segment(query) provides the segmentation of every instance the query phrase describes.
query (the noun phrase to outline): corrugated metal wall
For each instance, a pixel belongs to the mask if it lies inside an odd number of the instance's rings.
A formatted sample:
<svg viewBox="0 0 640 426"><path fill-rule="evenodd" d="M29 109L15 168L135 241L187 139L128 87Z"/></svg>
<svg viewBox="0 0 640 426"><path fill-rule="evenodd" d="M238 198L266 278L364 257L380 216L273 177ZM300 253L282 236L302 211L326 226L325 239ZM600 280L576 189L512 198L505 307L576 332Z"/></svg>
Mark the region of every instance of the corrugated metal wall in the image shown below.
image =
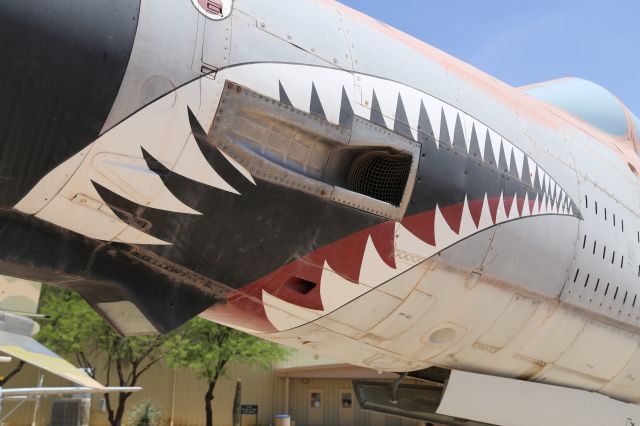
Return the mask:
<svg viewBox="0 0 640 426"><path fill-rule="evenodd" d="M415 426L419 423L390 416L372 413L361 410L353 396L352 412L349 423L340 418L341 410L341 391L352 391L350 379L290 379L290 392L289 413L297 426L307 426L328 425L335 426L342 425L365 426ZM284 410L285 378L277 378L274 406L279 411ZM319 390L322 394L321 415L319 419L317 413L310 413L310 394ZM321 421L317 423L313 420Z"/></svg>
<svg viewBox="0 0 640 426"><path fill-rule="evenodd" d="M189 370L173 371L161 363L143 375L140 384L145 391L133 395L126 404L129 409L139 401L149 399L158 403L164 410L165 424L169 426L173 395L173 381L175 377L175 401L174 426L189 426L202 425L204 421L204 395L206 391L206 383ZM258 370L231 364L226 376L216 386L214 405L214 418L216 426L230 426L232 422L232 409L236 380L240 379L243 383L243 404L259 405L259 421L262 426L271 424L274 377L272 370ZM31 366L25 366L24 370L9 383L7 387L33 387L37 385L39 371ZM34 402L27 402L8 419L6 424L12 426L22 426L31 424L34 406ZM108 425L106 413L98 411L102 395L95 395L92 402L91 425L101 426ZM45 425L51 410L51 403L55 398L42 399L37 425ZM44 386L71 386L67 382L46 373ZM6 374L15 363L10 366L0 364L0 374ZM5 402L4 411L5 413L15 405L11 402Z"/></svg>
<svg viewBox="0 0 640 426"><path fill-rule="evenodd" d="M360 410L354 397L348 424L341 417L341 391L351 391L350 379L290 379L290 392L289 411L297 426L325 425L330 426L350 425L393 426L415 426L416 422L405 421L393 417L369 413ZM145 391L133 395L126 404L129 409L141 400L150 399L158 403L164 410L164 424L169 426L171 418L171 407L175 407L174 426L195 426L204 424L204 395L207 385L192 372L187 370L174 371L160 363L145 374L140 383ZM243 386L242 404L259 405L259 425L271 426L273 415L285 412L285 378L276 378L274 370L259 370L240 365L231 365L226 376L216 386L214 405L214 422L216 426L230 426L232 422L232 408L236 379L242 380ZM8 387L36 387L39 371L31 366L25 366L24 370L9 383ZM33 414L34 402L27 402L9 418L6 424L10 426L23 426L31 424ZM91 425L99 426L108 425L106 414L99 411L101 395L95 395L92 402ZM55 398L42 399L37 425L46 425L51 411L51 403ZM319 391L323 394L320 412L310 413L310 391ZM46 373L44 386L68 386L71 384ZM302 366L308 359L306 354L294 355L292 360L285 366ZM0 375L6 374L16 362L10 365L0 364ZM4 413L12 408L14 403L5 402ZM174 399L174 379L175 383L175 404Z"/></svg>

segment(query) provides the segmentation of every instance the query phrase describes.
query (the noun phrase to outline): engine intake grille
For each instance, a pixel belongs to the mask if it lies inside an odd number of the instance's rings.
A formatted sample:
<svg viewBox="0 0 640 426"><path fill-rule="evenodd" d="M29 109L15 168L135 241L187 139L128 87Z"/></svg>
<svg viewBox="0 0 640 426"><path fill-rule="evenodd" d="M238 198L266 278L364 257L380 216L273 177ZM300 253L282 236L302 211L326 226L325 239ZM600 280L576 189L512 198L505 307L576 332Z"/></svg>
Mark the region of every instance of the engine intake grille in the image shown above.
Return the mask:
<svg viewBox="0 0 640 426"><path fill-rule="evenodd" d="M393 205L400 206L411 170L412 162L411 155L404 153L392 153L384 151L370 151L364 153L355 159L349 171L348 178L348 189Z"/></svg>

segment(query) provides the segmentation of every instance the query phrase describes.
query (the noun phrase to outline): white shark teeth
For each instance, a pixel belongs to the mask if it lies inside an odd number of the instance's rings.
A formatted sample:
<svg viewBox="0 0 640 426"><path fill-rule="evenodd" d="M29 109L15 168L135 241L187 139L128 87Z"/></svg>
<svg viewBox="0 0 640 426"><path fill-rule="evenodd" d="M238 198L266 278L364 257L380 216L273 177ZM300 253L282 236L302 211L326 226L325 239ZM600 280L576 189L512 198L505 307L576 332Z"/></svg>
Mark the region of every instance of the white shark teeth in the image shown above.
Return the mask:
<svg viewBox="0 0 640 426"><path fill-rule="evenodd" d="M375 287L388 280L396 276L400 271L387 265L380 256L372 240L371 235L367 240L360 272L359 279L360 283L370 287Z"/></svg>

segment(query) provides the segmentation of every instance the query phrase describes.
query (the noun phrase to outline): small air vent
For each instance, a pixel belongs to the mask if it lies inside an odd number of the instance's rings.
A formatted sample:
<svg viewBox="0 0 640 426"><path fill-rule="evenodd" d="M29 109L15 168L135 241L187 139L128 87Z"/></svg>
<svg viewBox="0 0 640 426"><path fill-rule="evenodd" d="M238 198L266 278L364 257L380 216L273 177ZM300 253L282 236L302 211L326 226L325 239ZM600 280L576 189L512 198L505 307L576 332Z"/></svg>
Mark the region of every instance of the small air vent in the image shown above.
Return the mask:
<svg viewBox="0 0 640 426"><path fill-rule="evenodd" d="M221 0L208 0L206 3L207 9L212 13L218 16L222 17L223 15L223 8Z"/></svg>
<svg viewBox="0 0 640 426"><path fill-rule="evenodd" d="M411 155L404 153L392 153L384 151L370 151L362 154L353 162L348 175L348 189L393 205L400 206L411 170L412 162Z"/></svg>
<svg viewBox="0 0 640 426"><path fill-rule="evenodd" d="M285 284L285 288L292 290L297 293L304 295L309 293L316 287L316 283L294 276L288 279Z"/></svg>

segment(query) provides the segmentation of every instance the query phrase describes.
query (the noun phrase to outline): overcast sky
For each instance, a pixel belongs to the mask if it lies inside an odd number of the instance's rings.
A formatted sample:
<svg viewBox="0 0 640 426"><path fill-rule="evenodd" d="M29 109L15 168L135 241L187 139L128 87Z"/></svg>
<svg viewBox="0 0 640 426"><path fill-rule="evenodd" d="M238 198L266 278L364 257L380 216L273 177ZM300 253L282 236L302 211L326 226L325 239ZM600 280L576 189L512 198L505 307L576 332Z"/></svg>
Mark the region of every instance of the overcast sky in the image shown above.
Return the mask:
<svg viewBox="0 0 640 426"><path fill-rule="evenodd" d="M636 115L640 116L640 0L544 0L526 1L500 0L396 0L340 0L345 4L368 14L447 52L512 85L519 86L569 76L585 78L604 86L621 99Z"/></svg>

